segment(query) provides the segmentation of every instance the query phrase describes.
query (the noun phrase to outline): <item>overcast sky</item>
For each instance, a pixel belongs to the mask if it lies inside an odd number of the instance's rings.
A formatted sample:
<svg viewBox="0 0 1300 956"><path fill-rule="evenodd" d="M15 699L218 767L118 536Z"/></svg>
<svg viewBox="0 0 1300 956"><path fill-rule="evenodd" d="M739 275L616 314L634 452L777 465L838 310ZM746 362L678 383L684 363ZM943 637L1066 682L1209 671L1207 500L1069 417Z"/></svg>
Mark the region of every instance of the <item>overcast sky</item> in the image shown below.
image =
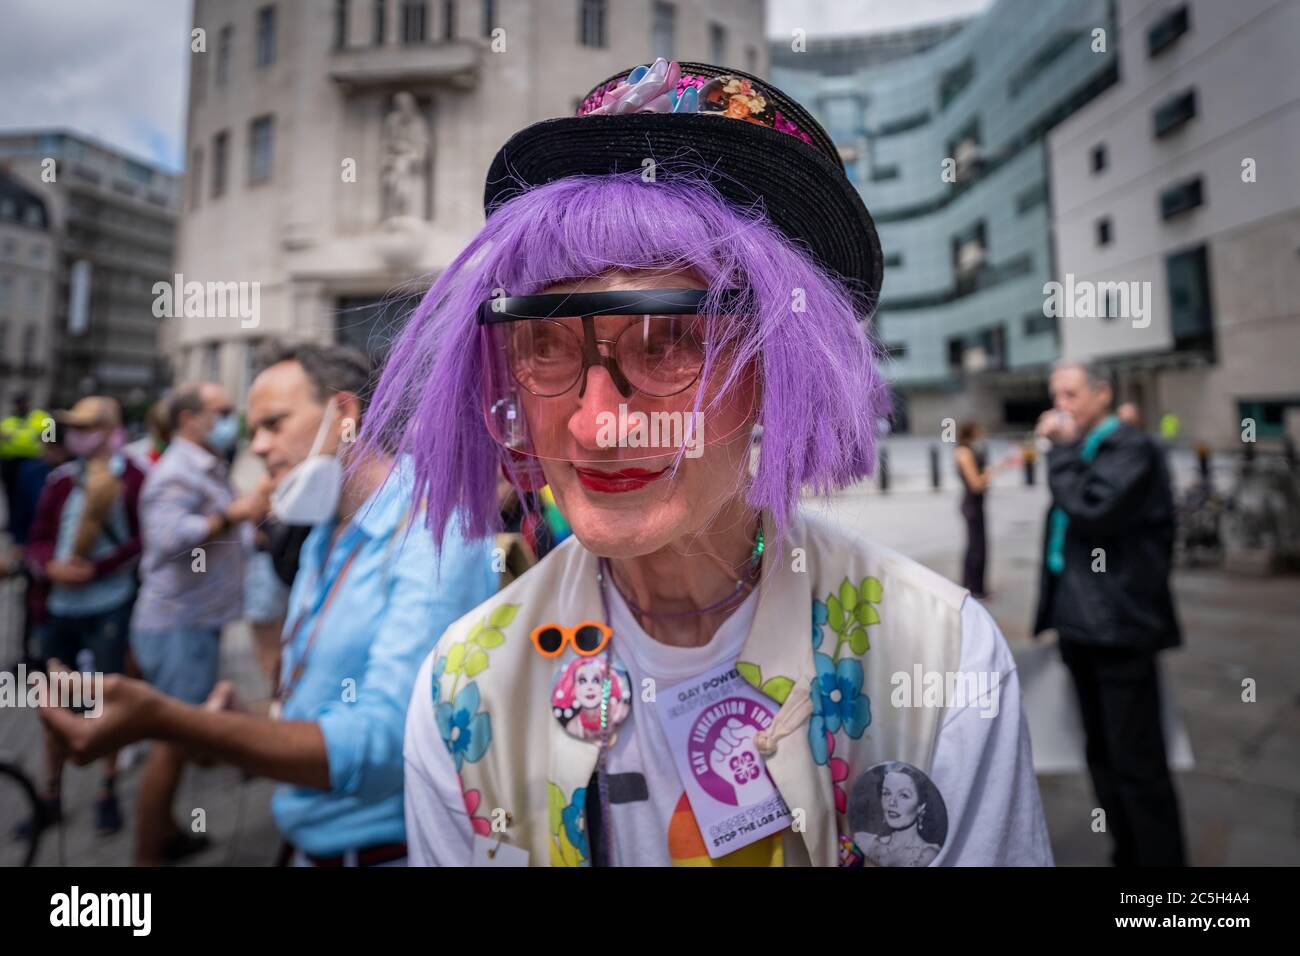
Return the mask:
<svg viewBox="0 0 1300 956"><path fill-rule="evenodd" d="M181 163L191 0L0 0L0 130L55 126L70 128L176 172ZM794 27L806 29L810 39L820 34L873 32L967 15L987 7L993 0L768 0L768 36L788 37ZM543 3L569 3L573 0L537 0Z"/></svg>

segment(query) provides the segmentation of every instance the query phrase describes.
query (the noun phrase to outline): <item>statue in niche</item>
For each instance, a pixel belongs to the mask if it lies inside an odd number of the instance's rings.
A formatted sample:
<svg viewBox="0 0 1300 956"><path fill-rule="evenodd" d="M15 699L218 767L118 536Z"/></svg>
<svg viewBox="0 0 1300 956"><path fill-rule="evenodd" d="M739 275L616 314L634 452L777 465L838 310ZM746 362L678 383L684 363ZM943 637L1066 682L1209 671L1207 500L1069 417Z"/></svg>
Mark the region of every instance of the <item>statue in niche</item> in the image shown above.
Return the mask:
<svg viewBox="0 0 1300 956"><path fill-rule="evenodd" d="M383 156L381 168L382 202L382 215L385 220L403 217L424 219L424 199L425 171L430 135L428 124L421 115L415 97L409 92L403 91L396 94L392 110L386 115L383 125Z"/></svg>

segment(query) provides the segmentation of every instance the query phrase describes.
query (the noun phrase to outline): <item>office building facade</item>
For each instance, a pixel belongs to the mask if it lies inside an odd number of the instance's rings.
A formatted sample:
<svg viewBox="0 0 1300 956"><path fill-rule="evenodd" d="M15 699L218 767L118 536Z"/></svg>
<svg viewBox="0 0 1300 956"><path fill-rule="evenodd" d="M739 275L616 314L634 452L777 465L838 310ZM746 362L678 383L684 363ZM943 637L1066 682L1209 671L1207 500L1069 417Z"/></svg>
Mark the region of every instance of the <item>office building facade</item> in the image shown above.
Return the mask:
<svg viewBox="0 0 1300 956"><path fill-rule="evenodd" d="M1182 438L1239 450L1244 437L1279 438L1300 409L1300 180L1300 74L1293 63L1300 30L1300 4L1289 0L1178 0L1118 0L1123 31L1119 53L1121 81L1050 133L1055 243L1060 271L1080 286L1106 284L1108 297L1135 290L1142 309L1114 307L1061 320L1064 356L1100 361L1115 370L1122 397L1137 402L1149 422L1173 414L1182 424Z"/></svg>
<svg viewBox="0 0 1300 956"><path fill-rule="evenodd" d="M195 0L193 25L203 33L204 51L192 55L185 193L176 272L203 289L234 284L259 314L181 314L168 321L168 352L180 377L216 379L242 395L255 368L259 345L267 340L344 342L380 355L418 296L482 225L483 178L494 153L511 134L532 122L573 112L588 88L619 70L661 55L684 60L722 60L759 73L766 69L762 0L682 0L675 2L592 0L360 0L307 3L300 0Z"/></svg>
<svg viewBox="0 0 1300 956"><path fill-rule="evenodd" d="M170 277L174 244L178 179L160 168L68 130L51 129L0 133L0 167L43 201L57 246L54 258L55 280L49 300L53 315L49 349L54 370L49 401L62 407L88 393L108 394L120 400L130 416L138 416L167 381L168 370L159 357L159 320L154 316L155 283Z"/></svg>

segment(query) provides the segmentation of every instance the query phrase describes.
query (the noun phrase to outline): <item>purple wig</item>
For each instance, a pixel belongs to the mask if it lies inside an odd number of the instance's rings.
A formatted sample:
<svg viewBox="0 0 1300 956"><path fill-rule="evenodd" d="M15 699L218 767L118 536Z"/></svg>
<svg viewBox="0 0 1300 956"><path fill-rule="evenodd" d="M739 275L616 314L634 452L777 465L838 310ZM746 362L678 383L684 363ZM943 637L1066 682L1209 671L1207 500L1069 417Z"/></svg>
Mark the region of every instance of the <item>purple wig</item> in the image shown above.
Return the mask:
<svg viewBox="0 0 1300 956"><path fill-rule="evenodd" d="M509 295L531 295L552 284L621 270L662 269L692 272L709 286L702 312L712 324L723 290L742 289L745 320L711 325L703 379L707 379L714 354L734 354L724 391L750 366L757 368L760 393L757 416L763 435L759 466L745 491L748 504L772 513L779 545L804 487L823 495L870 475L874 462L877 419L889 411L888 391L876 366L879 353L859 322L866 317L862 299L814 264L806 252L779 232L758 208L742 209L725 201L699 174L667 174L661 165L655 182L643 182L640 172L570 177L526 190L494 211L480 232L436 280L393 345L367 417L362 447L412 456L416 499L426 501L428 525L440 541L454 513L464 534L479 538L500 528L496 484L502 465L517 488L521 471L488 433L481 405L482 362L476 309L498 289Z"/></svg>

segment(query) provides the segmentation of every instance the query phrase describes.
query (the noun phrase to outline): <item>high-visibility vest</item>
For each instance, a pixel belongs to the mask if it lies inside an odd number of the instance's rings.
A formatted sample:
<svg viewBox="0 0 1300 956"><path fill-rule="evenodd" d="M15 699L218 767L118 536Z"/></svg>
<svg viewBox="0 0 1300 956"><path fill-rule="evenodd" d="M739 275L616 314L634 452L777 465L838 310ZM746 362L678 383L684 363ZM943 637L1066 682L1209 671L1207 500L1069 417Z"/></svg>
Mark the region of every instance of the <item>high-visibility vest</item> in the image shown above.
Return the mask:
<svg viewBox="0 0 1300 956"><path fill-rule="evenodd" d="M0 421L0 458L8 459L41 457L42 449L41 436L50 418L48 413L40 409L31 411L25 418L17 415L11 415Z"/></svg>

